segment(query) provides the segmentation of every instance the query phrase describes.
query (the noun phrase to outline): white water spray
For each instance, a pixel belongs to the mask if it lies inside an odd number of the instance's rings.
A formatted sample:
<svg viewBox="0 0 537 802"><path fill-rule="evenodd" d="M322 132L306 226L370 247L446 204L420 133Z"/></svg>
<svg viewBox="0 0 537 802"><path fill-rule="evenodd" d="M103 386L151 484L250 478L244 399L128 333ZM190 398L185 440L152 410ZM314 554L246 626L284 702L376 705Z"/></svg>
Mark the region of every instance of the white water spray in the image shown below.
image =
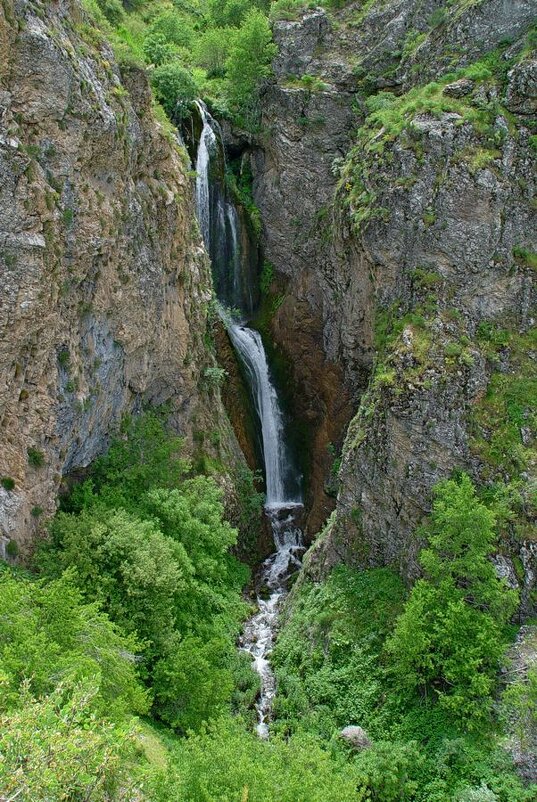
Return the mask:
<svg viewBox="0 0 537 802"><path fill-rule="evenodd" d="M210 195L209 172L211 155L216 152L217 144L217 139L210 123L210 119L205 106L200 100L196 104L200 114L203 126L199 141L196 165L196 202L198 218L203 238L207 249L210 245Z"/></svg>

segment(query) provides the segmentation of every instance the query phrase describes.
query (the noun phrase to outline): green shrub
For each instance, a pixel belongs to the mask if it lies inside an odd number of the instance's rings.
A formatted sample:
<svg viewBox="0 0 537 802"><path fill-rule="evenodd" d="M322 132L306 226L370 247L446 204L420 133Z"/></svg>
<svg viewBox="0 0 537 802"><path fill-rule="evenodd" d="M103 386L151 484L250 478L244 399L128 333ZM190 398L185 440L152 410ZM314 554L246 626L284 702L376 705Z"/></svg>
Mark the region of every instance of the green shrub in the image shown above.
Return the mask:
<svg viewBox="0 0 537 802"><path fill-rule="evenodd" d="M108 21L113 25L117 25L122 21L124 14L124 10L120 0L96 0L100 9Z"/></svg>
<svg viewBox="0 0 537 802"><path fill-rule="evenodd" d="M149 413L138 419L125 421L122 438L114 441L107 455L96 462L89 480L78 486L51 524L51 541L42 545L36 559L45 575L54 579L70 568L74 569L73 578L83 597L98 602L119 628L135 635L143 645L143 674L154 695L154 713L178 730L197 729L208 719L230 707L233 688L232 666L238 623L245 610L239 592L249 573L230 553L238 534L223 518L222 491L207 477L184 478L190 464L180 457L181 440L169 434L157 415Z"/></svg>
<svg viewBox="0 0 537 802"><path fill-rule="evenodd" d="M0 479L3 488L8 491L12 491L15 487L15 483L16 484L14 479L10 477L5 476Z"/></svg>
<svg viewBox="0 0 537 802"><path fill-rule="evenodd" d="M271 285L274 278L274 269L272 264L268 260L264 260L262 270L260 278L260 289L262 293L266 295L269 291Z"/></svg>
<svg viewBox="0 0 537 802"><path fill-rule="evenodd" d="M537 271L537 253L522 247L518 246L513 249L513 255L517 261Z"/></svg>
<svg viewBox="0 0 537 802"><path fill-rule="evenodd" d="M44 453L40 450L30 446L27 450L28 464L35 468L43 467L45 461L45 457Z"/></svg>

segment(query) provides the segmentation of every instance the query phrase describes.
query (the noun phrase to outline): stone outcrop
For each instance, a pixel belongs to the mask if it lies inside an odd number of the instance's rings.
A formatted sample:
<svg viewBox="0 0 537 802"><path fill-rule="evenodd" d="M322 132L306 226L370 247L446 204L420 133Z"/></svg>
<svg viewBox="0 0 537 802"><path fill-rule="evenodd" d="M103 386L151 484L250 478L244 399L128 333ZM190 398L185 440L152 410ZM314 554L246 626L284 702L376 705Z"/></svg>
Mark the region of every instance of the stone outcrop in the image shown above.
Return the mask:
<svg viewBox="0 0 537 802"><path fill-rule="evenodd" d="M530 614L536 606L535 511L531 501L535 478L535 435L529 398L535 377L534 315L535 209L533 198L535 170L535 70L528 33L535 18L534 3L487 0L477 5L393 1L356 8L352 4L330 15L318 9L297 20L274 23L279 52L274 68L276 78L263 95L263 128L266 132L253 159L255 196L263 214L267 255L287 281L285 295L272 323L276 338L292 357L299 386L310 364L301 346L303 321L316 333L307 344L313 353L322 347L322 359L312 356L310 388L322 386L320 365L335 364L342 371L329 381L339 399L344 387L357 413L348 430L342 456L336 512L307 562L309 572L325 571L340 560L362 566L393 564L409 579L418 575L416 527L431 509L433 485L457 469L468 471L480 487L507 481L520 493L514 521L502 531L499 558L519 586L523 611ZM373 97L381 92L401 117L386 120L393 130L371 115ZM320 421L333 416L331 406L310 402ZM420 87L445 75L443 82L421 95ZM482 60L468 75L455 72Z"/></svg>
<svg viewBox="0 0 537 802"><path fill-rule="evenodd" d="M75 2L4 1L0 6L0 269L3 283L0 305L0 529L2 552L11 539L24 549L35 536L44 517L53 512L59 485L64 475L88 465L105 447L122 414L168 401L175 429L189 437L193 430L220 429L222 449L236 449L218 398L205 388L204 370L213 363L203 341L211 289L209 268L195 221L188 159L172 133L155 121L146 76L135 68L118 69L112 51Z"/></svg>

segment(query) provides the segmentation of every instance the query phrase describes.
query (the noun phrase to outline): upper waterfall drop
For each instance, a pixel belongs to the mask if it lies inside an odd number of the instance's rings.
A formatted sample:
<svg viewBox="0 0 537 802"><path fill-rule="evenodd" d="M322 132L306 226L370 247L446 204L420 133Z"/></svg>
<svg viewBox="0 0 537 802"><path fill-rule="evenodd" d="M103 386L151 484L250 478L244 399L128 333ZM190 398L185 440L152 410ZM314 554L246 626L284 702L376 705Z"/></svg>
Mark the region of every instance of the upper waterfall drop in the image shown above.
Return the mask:
<svg viewBox="0 0 537 802"><path fill-rule="evenodd" d="M210 200L209 169L211 156L217 149L217 139L209 120L209 116L205 105L200 101L196 101L196 105L199 111L203 126L199 141L196 165L196 199L197 213L203 239L209 252L211 242L211 223Z"/></svg>

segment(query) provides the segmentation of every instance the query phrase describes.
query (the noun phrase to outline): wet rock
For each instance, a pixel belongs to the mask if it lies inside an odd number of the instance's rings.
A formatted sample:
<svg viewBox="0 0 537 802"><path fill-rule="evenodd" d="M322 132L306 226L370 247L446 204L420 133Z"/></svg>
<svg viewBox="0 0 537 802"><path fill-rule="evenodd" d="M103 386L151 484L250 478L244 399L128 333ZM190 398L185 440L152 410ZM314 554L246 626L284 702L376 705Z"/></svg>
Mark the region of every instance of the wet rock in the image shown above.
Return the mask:
<svg viewBox="0 0 537 802"><path fill-rule="evenodd" d="M342 729L339 734L341 738L351 745L355 749L361 751L367 749L371 746L371 742L366 732L361 726L350 725Z"/></svg>

